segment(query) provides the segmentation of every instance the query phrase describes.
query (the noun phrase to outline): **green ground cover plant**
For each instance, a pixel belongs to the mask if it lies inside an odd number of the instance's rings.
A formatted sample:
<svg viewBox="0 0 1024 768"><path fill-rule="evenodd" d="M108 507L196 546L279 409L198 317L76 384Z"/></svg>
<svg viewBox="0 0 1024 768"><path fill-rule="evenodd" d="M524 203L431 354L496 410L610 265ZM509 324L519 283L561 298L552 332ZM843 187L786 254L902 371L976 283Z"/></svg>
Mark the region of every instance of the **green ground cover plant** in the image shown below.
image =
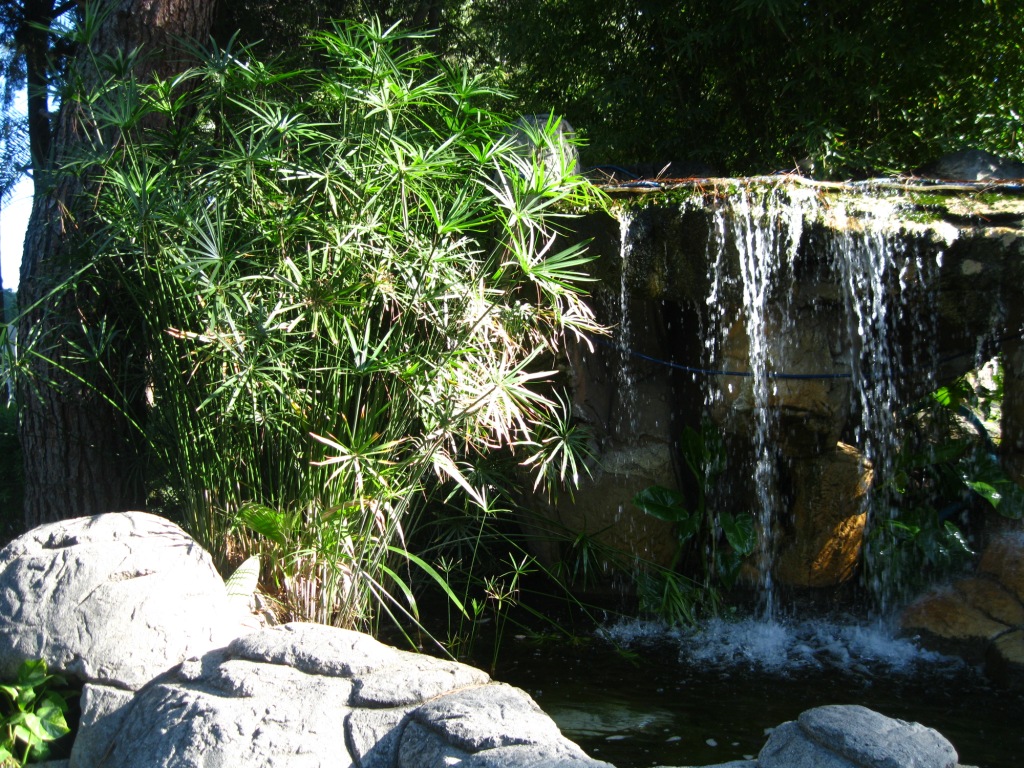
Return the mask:
<svg viewBox="0 0 1024 768"><path fill-rule="evenodd" d="M27 660L21 666L16 680L0 684L0 765L4 768L18 768L25 764L42 761L54 756L55 743L72 732L67 720L69 701L77 698L78 692L69 690L67 682L62 676L50 673L44 660Z"/></svg>

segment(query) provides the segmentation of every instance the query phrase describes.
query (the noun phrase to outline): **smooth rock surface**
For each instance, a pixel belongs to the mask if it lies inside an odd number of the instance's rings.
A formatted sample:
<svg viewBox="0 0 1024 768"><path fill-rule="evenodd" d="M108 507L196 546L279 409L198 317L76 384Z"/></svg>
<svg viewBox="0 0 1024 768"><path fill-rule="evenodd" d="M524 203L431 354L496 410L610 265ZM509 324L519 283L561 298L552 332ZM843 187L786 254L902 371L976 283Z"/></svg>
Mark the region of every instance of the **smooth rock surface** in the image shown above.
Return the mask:
<svg viewBox="0 0 1024 768"><path fill-rule="evenodd" d="M990 575L1014 594L1019 601L1024 601L1024 532L1009 532L991 542L983 554L978 569L980 573Z"/></svg>
<svg viewBox="0 0 1024 768"><path fill-rule="evenodd" d="M987 650L985 660L985 671L987 676L1004 687L1016 690L1024 690L1024 629L1015 629L1001 635L994 640Z"/></svg>
<svg viewBox="0 0 1024 768"><path fill-rule="evenodd" d="M805 711L796 721L783 724L773 732L758 758L758 768L955 768L959 760L953 746L938 732L921 725L887 717L864 707L853 705L829 705Z"/></svg>
<svg viewBox="0 0 1024 768"><path fill-rule="evenodd" d="M235 632L223 582L214 567L210 556L176 525L163 518L146 513L126 512L74 519L38 527L0 550L0 676L11 677L25 659L45 658L52 669L82 680L127 689L136 689L181 660L225 643Z"/></svg>
<svg viewBox="0 0 1024 768"><path fill-rule="evenodd" d="M134 697L134 692L95 684L85 684L80 700L81 713L78 730L73 746L74 766L92 766L99 765L106 753L115 735L122 725L125 709Z"/></svg>
<svg viewBox="0 0 1024 768"><path fill-rule="evenodd" d="M934 588L905 609L900 623L906 632L925 632L940 638L959 641L965 643L988 642L1006 630L1007 626L995 620L983 610L969 602L967 598L953 586Z"/></svg>

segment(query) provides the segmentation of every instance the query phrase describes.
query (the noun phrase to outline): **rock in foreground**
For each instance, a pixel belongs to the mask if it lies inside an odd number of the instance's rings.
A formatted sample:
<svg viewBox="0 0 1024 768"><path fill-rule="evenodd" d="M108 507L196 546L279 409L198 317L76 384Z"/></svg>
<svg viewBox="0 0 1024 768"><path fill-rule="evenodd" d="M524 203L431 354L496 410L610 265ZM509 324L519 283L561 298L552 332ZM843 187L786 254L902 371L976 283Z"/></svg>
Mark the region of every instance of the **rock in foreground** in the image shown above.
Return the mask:
<svg viewBox="0 0 1024 768"><path fill-rule="evenodd" d="M957 768L958 756L952 745L938 732L918 724L890 718L863 707L834 705L815 708L802 713L797 720L783 724L774 731L759 755L757 763L758 768Z"/></svg>
<svg viewBox="0 0 1024 768"><path fill-rule="evenodd" d="M361 633L319 625L298 623L252 630L233 609L207 554L176 525L146 513L120 513L68 521L38 528L0 550L0 675L11 675L24 658L44 657L52 668L83 681L79 730L69 759L50 768L197 768L210 766L272 768L614 768L589 757L520 689L492 681L484 672L464 664L397 650ZM727 768L954 768L958 757L949 742L934 730L882 716L863 707L831 706L812 709L775 730L756 761L726 764Z"/></svg>
<svg viewBox="0 0 1024 768"><path fill-rule="evenodd" d="M238 630L238 625L227 620L231 614L224 584L208 554L178 526L153 514L135 512L106 514L40 526L0 549L0 677L13 678L23 660L45 658L51 669L81 680L133 691L181 660L227 642Z"/></svg>
<svg viewBox="0 0 1024 768"><path fill-rule="evenodd" d="M426 768L448 766L550 766L554 768L611 768L608 764L589 759L580 748L563 737L551 719L521 690L493 682L485 673L470 666L393 649L361 633L318 625L299 623L265 629L239 638L226 647L182 664L141 691L128 708L102 766L113 768L210 766L359 766L363 768Z"/></svg>

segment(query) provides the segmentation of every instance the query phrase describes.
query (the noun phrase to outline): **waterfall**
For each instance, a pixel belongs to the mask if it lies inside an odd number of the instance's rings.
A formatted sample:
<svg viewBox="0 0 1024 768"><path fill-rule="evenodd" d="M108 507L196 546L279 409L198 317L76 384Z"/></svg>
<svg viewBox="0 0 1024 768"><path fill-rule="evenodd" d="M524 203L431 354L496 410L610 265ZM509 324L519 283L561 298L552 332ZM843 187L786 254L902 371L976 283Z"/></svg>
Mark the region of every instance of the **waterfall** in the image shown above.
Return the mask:
<svg viewBox="0 0 1024 768"><path fill-rule="evenodd" d="M730 346L730 336L742 332L746 339L745 361L740 362L741 370L724 370L717 385L708 387L709 408L723 397L723 390L743 401L741 407L752 418L752 477L756 499L757 558L762 617L772 622L777 608L772 572L775 559L776 527L781 511L778 476L778 416L771 403L779 393L775 367L785 356L790 319L786 313L772 312L772 306L790 303L792 267L800 245L804 213L802 202L775 193L755 201L744 193L731 198L714 214L708 240L709 288L707 303L719 336L714 344L719 350ZM725 306L720 302L724 291L729 290L726 260L736 258L739 273L732 279L741 298L742 316L738 318L725 317ZM741 332L733 321L743 323Z"/></svg>
<svg viewBox="0 0 1024 768"><path fill-rule="evenodd" d="M933 372L937 366L934 339L937 333L934 285L941 256L930 264L902 238L886 229L888 216L884 210L877 217L854 226L847 224L829 240L829 256L841 287L847 323L851 375L858 414L854 429L855 440L872 469L876 484L863 499L870 526L880 526L898 515L890 484L894 476L901 429L900 408L906 407L908 364L919 379L921 371ZM882 557L870 564L873 577L868 586L882 615L888 612L895 588L891 559ZM938 386L932 374L923 377L927 384L917 386L921 394ZM876 555L869 549L865 555L870 558ZM930 310L921 313L922 305Z"/></svg>
<svg viewBox="0 0 1024 768"><path fill-rule="evenodd" d="M618 416L616 430L628 440L634 436L639 423L637 389L631 354L633 348L632 331L632 313L629 306L631 274L631 260L630 256L634 241L630 233L635 218L627 210L619 214L619 251L620 263L619 268L620 280L618 298L618 320L615 339L619 355L617 370L618 398Z"/></svg>
<svg viewBox="0 0 1024 768"><path fill-rule="evenodd" d="M781 609L780 586L815 589L843 584L861 573L863 546L885 535L913 529L906 504L891 491L908 412L940 384L937 375L952 377L973 367L948 361L991 347L1004 313L998 300L982 306L959 283L996 267L978 261L981 242L962 243L954 227L906 219L907 204L879 194L831 195L808 185L766 182L760 185L738 183L710 194L700 189L686 197L621 207L615 229L602 229L611 268L600 294L615 333L601 364L609 394L602 414L610 461L623 488L598 499L619 505L612 521L642 533L631 502L636 493L654 485L675 485L685 507L674 564L702 590L758 581L761 616L772 621ZM895 605L882 588L887 562L872 563L876 598L882 609ZM715 472L701 473L694 456L710 464L709 438L719 441ZM1009 252L1015 241L988 236L984 247ZM924 539L907 543L908 563L923 553ZM670 548L666 535L655 533L648 540ZM623 467L638 468L632 487ZM925 452L932 437L918 431ZM955 288L960 305L947 300Z"/></svg>

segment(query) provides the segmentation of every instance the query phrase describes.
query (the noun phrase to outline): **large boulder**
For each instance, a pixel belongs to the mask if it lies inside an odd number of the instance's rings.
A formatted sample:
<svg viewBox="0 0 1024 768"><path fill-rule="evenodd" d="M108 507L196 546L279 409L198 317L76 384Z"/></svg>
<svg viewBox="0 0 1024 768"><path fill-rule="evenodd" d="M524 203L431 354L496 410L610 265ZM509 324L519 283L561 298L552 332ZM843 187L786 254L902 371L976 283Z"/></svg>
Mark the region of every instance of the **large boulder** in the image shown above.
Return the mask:
<svg viewBox="0 0 1024 768"><path fill-rule="evenodd" d="M785 723L774 730L758 756L757 768L955 768L958 764L958 756L951 743L936 731L918 724L890 718L861 706L851 705L829 705L805 711L794 721Z"/></svg>
<svg viewBox="0 0 1024 768"><path fill-rule="evenodd" d="M187 661L137 694L102 759L93 764L81 759L77 741L71 764L117 768L144 765L148 768L221 765L356 766L363 768L428 768L454 765L502 768L509 766L549 766L553 768L611 768L608 764L592 760L560 733L552 720L521 690L493 682L483 672L463 664L400 651L357 632L311 624L290 624L262 630L236 639L227 648ZM91 756L99 752L90 744Z"/></svg>
<svg viewBox="0 0 1024 768"><path fill-rule="evenodd" d="M991 542L984 552L978 567L979 572L995 579L1014 595L1020 601L1024 601L1024 532L1010 532Z"/></svg>
<svg viewBox="0 0 1024 768"><path fill-rule="evenodd" d="M184 531L164 518L139 511L74 519L37 527L0 550L0 677L13 677L23 660L44 658L54 671L73 676L80 681L134 691L176 663L224 644L239 631L223 583L209 556Z"/></svg>

